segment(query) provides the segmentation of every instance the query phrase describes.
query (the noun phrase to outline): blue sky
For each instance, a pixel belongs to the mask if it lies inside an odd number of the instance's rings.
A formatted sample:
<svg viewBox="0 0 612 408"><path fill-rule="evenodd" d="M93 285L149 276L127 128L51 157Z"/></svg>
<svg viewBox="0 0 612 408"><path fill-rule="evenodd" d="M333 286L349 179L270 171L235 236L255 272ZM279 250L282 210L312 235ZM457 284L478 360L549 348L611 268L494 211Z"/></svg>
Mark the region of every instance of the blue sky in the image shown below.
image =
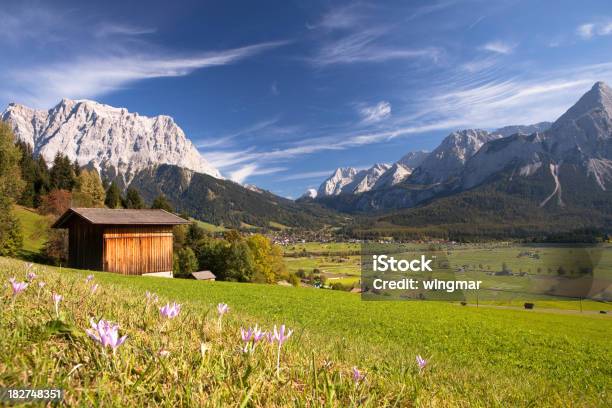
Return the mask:
<svg viewBox="0 0 612 408"><path fill-rule="evenodd" d="M92 99L146 115L166 114L173 117L206 158L227 177L243 183L255 184L284 196L297 197L308 187L315 187L337 166L369 167L376 162L392 163L410 150L433 149L451 130L471 127L490 128L555 119L597 80L612 82L612 7L608 1L464 0L359 2L305 1L251 1L107 2L3 2L0 14L0 106L13 101L48 110L63 97Z"/></svg>

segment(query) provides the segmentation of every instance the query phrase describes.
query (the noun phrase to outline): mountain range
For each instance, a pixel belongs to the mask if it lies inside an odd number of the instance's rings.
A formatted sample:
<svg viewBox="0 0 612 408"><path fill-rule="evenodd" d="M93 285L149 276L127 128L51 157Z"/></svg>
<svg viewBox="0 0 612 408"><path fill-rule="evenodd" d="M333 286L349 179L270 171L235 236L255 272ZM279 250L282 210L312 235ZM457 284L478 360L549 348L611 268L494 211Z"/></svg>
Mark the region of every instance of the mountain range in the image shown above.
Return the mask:
<svg viewBox="0 0 612 408"><path fill-rule="evenodd" d="M331 208L349 213L378 214L375 218L380 225L419 226L443 225L480 226L505 225L510 229L542 223L549 229L592 227L610 228L612 223L612 89L602 82L597 82L579 101L553 123L507 127L491 132L471 129L452 133L403 180L388 188L375 188L359 193L349 191L331 196L319 196L314 200ZM333 177L322 183L330 190ZM530 134L524 130L536 130Z"/></svg>
<svg viewBox="0 0 612 408"><path fill-rule="evenodd" d="M453 132L445 138L439 146L432 152L421 151L409 152L399 160L391 165L379 163L368 169L360 171L351 167L339 168L323 182L315 193L310 189L302 195L303 200L335 196L342 194L359 194L367 191L387 189L405 181L409 178L412 183L427 185L445 183L460 173L468 160L487 142L505 137L514 134L530 134L527 132L546 131L552 124L548 122L542 122L534 125L522 126L507 126L491 132L479 129L469 129Z"/></svg>

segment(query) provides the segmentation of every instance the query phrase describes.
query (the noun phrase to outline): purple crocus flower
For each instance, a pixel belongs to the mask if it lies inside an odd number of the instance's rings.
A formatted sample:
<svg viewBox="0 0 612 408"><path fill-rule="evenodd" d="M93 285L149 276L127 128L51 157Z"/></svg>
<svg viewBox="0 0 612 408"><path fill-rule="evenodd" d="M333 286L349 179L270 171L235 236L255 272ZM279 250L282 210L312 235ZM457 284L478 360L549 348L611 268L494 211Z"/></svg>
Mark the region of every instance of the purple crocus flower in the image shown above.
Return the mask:
<svg viewBox="0 0 612 408"><path fill-rule="evenodd" d="M99 286L98 284L93 284L90 289L91 293L94 294L97 290Z"/></svg>
<svg viewBox="0 0 612 408"><path fill-rule="evenodd" d="M277 358L277 377L280 372L280 358L281 348L284 343L289 339L293 332L292 330L287 330L283 323L278 330L275 324L273 331L273 340L278 343Z"/></svg>
<svg viewBox="0 0 612 408"><path fill-rule="evenodd" d="M222 319L225 313L226 314L229 310L229 306L225 303L220 303L217 305L218 319L218 328L220 332L222 328Z"/></svg>
<svg viewBox="0 0 612 408"><path fill-rule="evenodd" d="M173 304L168 303L164 306L159 309L160 310L160 314L164 317L171 319L175 317L179 314L181 307L181 305L176 303L177 302L173 302Z"/></svg>
<svg viewBox="0 0 612 408"><path fill-rule="evenodd" d="M47 284L43 281L39 281L38 283L38 287L41 289Z"/></svg>
<svg viewBox="0 0 612 408"><path fill-rule="evenodd" d="M253 336L252 338L254 343L257 343L265 337L266 337L267 333L266 331L261 331L263 330L259 329L257 325L256 325L253 331Z"/></svg>
<svg viewBox="0 0 612 408"><path fill-rule="evenodd" d="M266 332L261 330L257 325L253 328L250 327L246 330L242 328L240 329L241 333L241 338L245 345L243 351L245 353L249 351L253 352L255 348L257 343L265 337L266 337Z"/></svg>
<svg viewBox="0 0 612 408"><path fill-rule="evenodd" d="M59 317L59 305L61 301L63 298L64 297L58 294L54 293L53 292L52 296L55 308L56 316L58 319Z"/></svg>
<svg viewBox="0 0 612 408"><path fill-rule="evenodd" d="M89 282L94 279L94 275L92 274L88 275L86 278L86 282Z"/></svg>
<svg viewBox="0 0 612 408"><path fill-rule="evenodd" d="M221 317L226 313L229 311L229 307L227 304L223 303L219 303L217 306L217 310L220 317Z"/></svg>
<svg viewBox="0 0 612 408"><path fill-rule="evenodd" d="M89 321L93 329L87 329L86 331L89 337L104 347L110 347L113 351L114 355L116 348L123 344L127 338L127 334L119 338L118 331L119 326L111 323L102 319L96 324L93 318Z"/></svg>
<svg viewBox="0 0 612 408"><path fill-rule="evenodd" d="M33 280L38 276L33 272L31 271L32 272L28 272L26 276L27 280L31 282Z"/></svg>
<svg viewBox="0 0 612 408"><path fill-rule="evenodd" d="M12 289L13 293L13 296L16 296L27 288L28 284L25 282L17 282L13 279L11 282Z"/></svg>
<svg viewBox="0 0 612 408"><path fill-rule="evenodd" d="M353 367L352 370L352 376L355 383L357 384L362 381L365 377L365 374L360 371L357 367Z"/></svg>
<svg viewBox="0 0 612 408"><path fill-rule="evenodd" d="M10 283L14 283L16 280L17 279L13 276L14 277L11 277L8 279Z"/></svg>
<svg viewBox="0 0 612 408"><path fill-rule="evenodd" d="M289 330L287 331L285 326L283 323L277 331L277 326L274 326L274 340L279 343L279 347L280 346L289 339L293 332L293 330Z"/></svg>
<svg viewBox="0 0 612 408"><path fill-rule="evenodd" d="M247 330L240 328L241 334L241 338L243 342L247 343L251 340L253 333L252 328L250 328Z"/></svg>
<svg viewBox="0 0 612 408"><path fill-rule="evenodd" d="M422 355L417 355L416 357L416 361L419 368L419 371L421 371L426 367L427 363L427 361L420 356Z"/></svg>

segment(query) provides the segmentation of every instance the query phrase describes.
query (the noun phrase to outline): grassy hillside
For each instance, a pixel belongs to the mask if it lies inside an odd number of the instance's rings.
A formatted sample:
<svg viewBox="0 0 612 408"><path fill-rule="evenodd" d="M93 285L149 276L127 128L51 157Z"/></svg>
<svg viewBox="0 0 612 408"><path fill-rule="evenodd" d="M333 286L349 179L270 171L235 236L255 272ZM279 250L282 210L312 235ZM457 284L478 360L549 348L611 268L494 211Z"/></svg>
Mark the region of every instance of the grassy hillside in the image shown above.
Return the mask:
<svg viewBox="0 0 612 408"><path fill-rule="evenodd" d="M23 247L22 252L24 256L29 257L36 256L41 250L47 239L48 229L49 222L46 217L42 216L33 210L22 206L15 206L14 211L22 227L23 241Z"/></svg>
<svg viewBox="0 0 612 408"><path fill-rule="evenodd" d="M612 325L609 315L554 314L524 311L463 307L448 303L422 302L363 302L358 295L331 291L262 285L130 277L95 272L94 281L101 286L93 296L85 279L87 272L40 267L35 282L13 301L6 286L1 298L5 305L0 310L0 386L22 385L39 386L50 384L67 389L66 399L69 405L141 405L145 403L172 406L202 405L283 406L292 405L363 406L611 406L612 352L609 347ZM257 323L265 329L283 323L296 331L282 348L280 374L276 375L276 348L261 343L253 354L241 354L239 328ZM128 339L112 356L83 334L91 316L116 321ZM159 293L161 303L174 300L184 304L178 317L170 321L161 320L156 306L145 304L145 290ZM2 258L0 262L0 280L6 282L11 275L22 281L25 273L21 262ZM65 326L48 322L55 319L50 291L64 295L59 309ZM230 310L219 331L214 304L228 302ZM354 383L351 372L354 365L366 374L365 380ZM414 359L420 353L429 363L420 373ZM36 283L40 279L48 284L40 291ZM158 355L161 349L171 352L169 356Z"/></svg>

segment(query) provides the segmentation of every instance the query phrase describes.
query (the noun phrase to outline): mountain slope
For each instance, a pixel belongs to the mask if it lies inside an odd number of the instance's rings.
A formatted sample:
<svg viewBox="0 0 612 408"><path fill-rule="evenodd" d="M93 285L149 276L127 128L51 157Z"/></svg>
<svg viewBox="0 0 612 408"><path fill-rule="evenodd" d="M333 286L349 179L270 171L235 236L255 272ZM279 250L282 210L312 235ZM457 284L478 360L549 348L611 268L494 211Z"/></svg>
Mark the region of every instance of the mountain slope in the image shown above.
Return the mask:
<svg viewBox="0 0 612 408"><path fill-rule="evenodd" d="M498 139L502 137L501 135L477 129L469 129L455 132L445 138L440 145L429 154L419 167L416 168L410 177L410 182L418 184L435 184L447 182L450 179L459 175L463 169L464 164L486 143L492 140Z"/></svg>
<svg viewBox="0 0 612 408"><path fill-rule="evenodd" d="M137 189L149 203L160 194L164 194L178 211L186 213L194 218L218 225L237 227L246 224L262 227L268 227L273 222L296 228L318 229L331 224L337 225L345 221L346 217L341 217L315 203L297 202L277 196L267 191L253 191L231 181L218 179L208 175L171 165L159 165L142 170L136 174L129 186Z"/></svg>
<svg viewBox="0 0 612 408"><path fill-rule="evenodd" d="M598 82L585 94L545 132L527 136L518 134L489 143L480 150L466 166L462 183L464 188L471 188L484 182L497 172L510 169L519 176L527 177L548 164L551 172L558 172L551 170L568 163L577 166L587 177L586 182L595 182L603 190L610 188L612 181L611 173L612 165L612 90L602 82ZM557 181L563 185L563 176Z"/></svg>
<svg viewBox="0 0 612 408"><path fill-rule="evenodd" d="M22 105L12 104L2 113L1 118L12 126L16 136L30 145L35 154L40 154L50 163L58 152L64 154L81 165L94 167L104 176L110 179L117 179L125 187L137 172L152 165L165 164L173 164L220 178L220 173L203 158L170 116L145 117L121 108L117 108L91 101L63 99L60 103L48 111L35 110Z"/></svg>

